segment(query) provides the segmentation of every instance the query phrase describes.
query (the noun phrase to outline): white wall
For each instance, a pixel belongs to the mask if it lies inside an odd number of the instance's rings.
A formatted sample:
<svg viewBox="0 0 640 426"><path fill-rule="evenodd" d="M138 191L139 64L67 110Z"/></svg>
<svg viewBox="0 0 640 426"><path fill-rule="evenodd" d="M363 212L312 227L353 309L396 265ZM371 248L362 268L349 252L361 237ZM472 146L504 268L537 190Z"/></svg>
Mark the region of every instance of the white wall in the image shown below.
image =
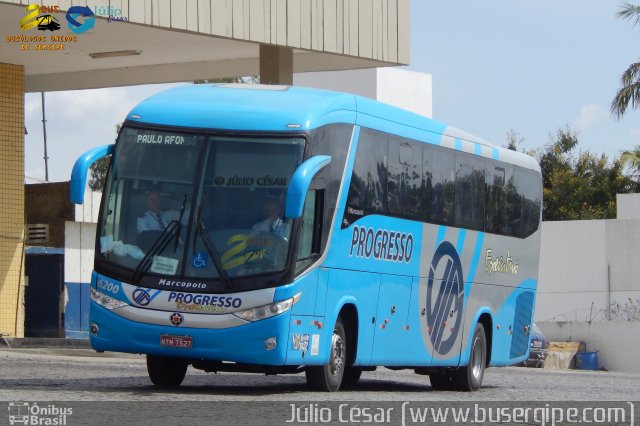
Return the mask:
<svg viewBox="0 0 640 426"><path fill-rule="evenodd" d="M617 219L640 219L640 194L617 194L616 198L617 212Z"/></svg>
<svg viewBox="0 0 640 426"><path fill-rule="evenodd" d="M588 351L598 351L600 365L609 370L640 372L640 365L637 361L637 355L640 348L640 269L640 218L632 219L550 222L542 222L542 232L538 292L534 319L549 341L584 341Z"/></svg>
<svg viewBox="0 0 640 426"><path fill-rule="evenodd" d="M542 231L538 294L534 321L599 321L608 319L625 321L630 319L640 321L640 219L627 219L625 220L607 220L543 222Z"/></svg>
<svg viewBox="0 0 640 426"><path fill-rule="evenodd" d="M95 223L86 223L65 221L65 269L64 274L65 278L65 282L78 283L87 283L91 281L91 273L93 269L95 239L97 227Z"/></svg>
<svg viewBox="0 0 640 426"><path fill-rule="evenodd" d="M84 201L82 205L75 205L75 222L87 222L96 223L98 218L100 203L102 195L102 192L92 191L87 188L85 192Z"/></svg>
<svg viewBox="0 0 640 426"><path fill-rule="evenodd" d="M294 74L294 85L344 92L370 98L431 118L432 114L432 75L399 68L374 68L376 69L299 73Z"/></svg>

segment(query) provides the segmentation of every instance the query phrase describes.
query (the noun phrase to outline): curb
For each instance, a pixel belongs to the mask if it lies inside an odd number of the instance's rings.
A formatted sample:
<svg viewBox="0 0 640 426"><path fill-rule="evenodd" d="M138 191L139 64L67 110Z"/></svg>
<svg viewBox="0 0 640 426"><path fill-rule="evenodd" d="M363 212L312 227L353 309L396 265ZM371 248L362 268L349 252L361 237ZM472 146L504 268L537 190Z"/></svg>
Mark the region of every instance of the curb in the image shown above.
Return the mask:
<svg viewBox="0 0 640 426"><path fill-rule="evenodd" d="M82 349L90 349L89 339L76 339L54 338L0 338L0 347L17 348L59 348Z"/></svg>

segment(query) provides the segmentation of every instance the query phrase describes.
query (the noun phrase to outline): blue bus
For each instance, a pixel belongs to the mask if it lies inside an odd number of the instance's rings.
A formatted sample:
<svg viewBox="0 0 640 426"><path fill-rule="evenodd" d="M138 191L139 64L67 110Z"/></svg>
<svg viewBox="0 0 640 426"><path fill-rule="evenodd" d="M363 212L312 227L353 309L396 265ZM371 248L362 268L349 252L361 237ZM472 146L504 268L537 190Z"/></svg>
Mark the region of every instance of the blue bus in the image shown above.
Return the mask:
<svg viewBox="0 0 640 426"><path fill-rule="evenodd" d="M174 88L146 99L128 114L115 144L89 150L74 165L71 182L72 202L82 203L88 169L95 160L111 154L97 228L94 270L90 287L90 343L95 350L146 354L150 381L159 386L180 386L189 366L209 372L238 371L272 374L305 373L309 386L326 392L356 384L362 373L380 366L428 375L433 389L476 390L481 386L485 367L514 365L527 360L538 273L542 188L540 167L532 157L489 144L460 130L379 102L348 94L286 86L199 84Z"/></svg>

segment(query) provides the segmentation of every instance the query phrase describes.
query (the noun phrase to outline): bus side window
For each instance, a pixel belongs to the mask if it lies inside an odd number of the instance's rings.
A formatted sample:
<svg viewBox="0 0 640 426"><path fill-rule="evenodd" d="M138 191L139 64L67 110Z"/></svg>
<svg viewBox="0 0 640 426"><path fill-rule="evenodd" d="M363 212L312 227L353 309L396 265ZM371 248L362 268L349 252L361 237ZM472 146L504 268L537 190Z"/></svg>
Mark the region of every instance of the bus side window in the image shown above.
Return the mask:
<svg viewBox="0 0 640 426"><path fill-rule="evenodd" d="M422 155L422 146L406 139L391 136L389 142L388 171L388 208L390 214L415 220L420 220L422 212L422 170L423 166Z"/></svg>
<svg viewBox="0 0 640 426"><path fill-rule="evenodd" d="M454 188L454 177L455 157L453 153L426 144L423 148L423 189L424 194L423 207L423 220L427 222L441 224L453 224Z"/></svg>
<svg viewBox="0 0 640 426"><path fill-rule="evenodd" d="M484 168L480 160L471 156L472 155L457 153L456 158L455 197L455 218L456 226L469 229L478 230L484 230L485 210L485 183Z"/></svg>
<svg viewBox="0 0 640 426"><path fill-rule="evenodd" d="M387 214L387 169L388 135L384 133L362 128L353 171L347 204L351 207L362 212L359 216L376 213Z"/></svg>
<svg viewBox="0 0 640 426"><path fill-rule="evenodd" d="M320 250L320 243L322 232L324 190L320 190L310 189L307 194L301 220L297 252L296 267L296 273L302 270L312 263L319 254Z"/></svg>

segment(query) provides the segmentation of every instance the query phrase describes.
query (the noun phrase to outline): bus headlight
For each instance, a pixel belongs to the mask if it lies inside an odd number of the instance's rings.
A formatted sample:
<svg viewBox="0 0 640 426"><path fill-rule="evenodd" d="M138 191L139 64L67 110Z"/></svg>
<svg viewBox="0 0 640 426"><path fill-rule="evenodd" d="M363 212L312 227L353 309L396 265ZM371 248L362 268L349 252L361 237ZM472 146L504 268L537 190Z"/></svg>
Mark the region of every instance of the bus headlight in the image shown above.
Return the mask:
<svg viewBox="0 0 640 426"><path fill-rule="evenodd" d="M292 298L266 305L242 311L234 312L233 315L251 322L257 321L281 314L287 311L299 300L301 293L298 293Z"/></svg>
<svg viewBox="0 0 640 426"><path fill-rule="evenodd" d="M124 306L128 306L128 304L107 295L91 287L90 294L91 300L103 307L109 310L120 308Z"/></svg>

